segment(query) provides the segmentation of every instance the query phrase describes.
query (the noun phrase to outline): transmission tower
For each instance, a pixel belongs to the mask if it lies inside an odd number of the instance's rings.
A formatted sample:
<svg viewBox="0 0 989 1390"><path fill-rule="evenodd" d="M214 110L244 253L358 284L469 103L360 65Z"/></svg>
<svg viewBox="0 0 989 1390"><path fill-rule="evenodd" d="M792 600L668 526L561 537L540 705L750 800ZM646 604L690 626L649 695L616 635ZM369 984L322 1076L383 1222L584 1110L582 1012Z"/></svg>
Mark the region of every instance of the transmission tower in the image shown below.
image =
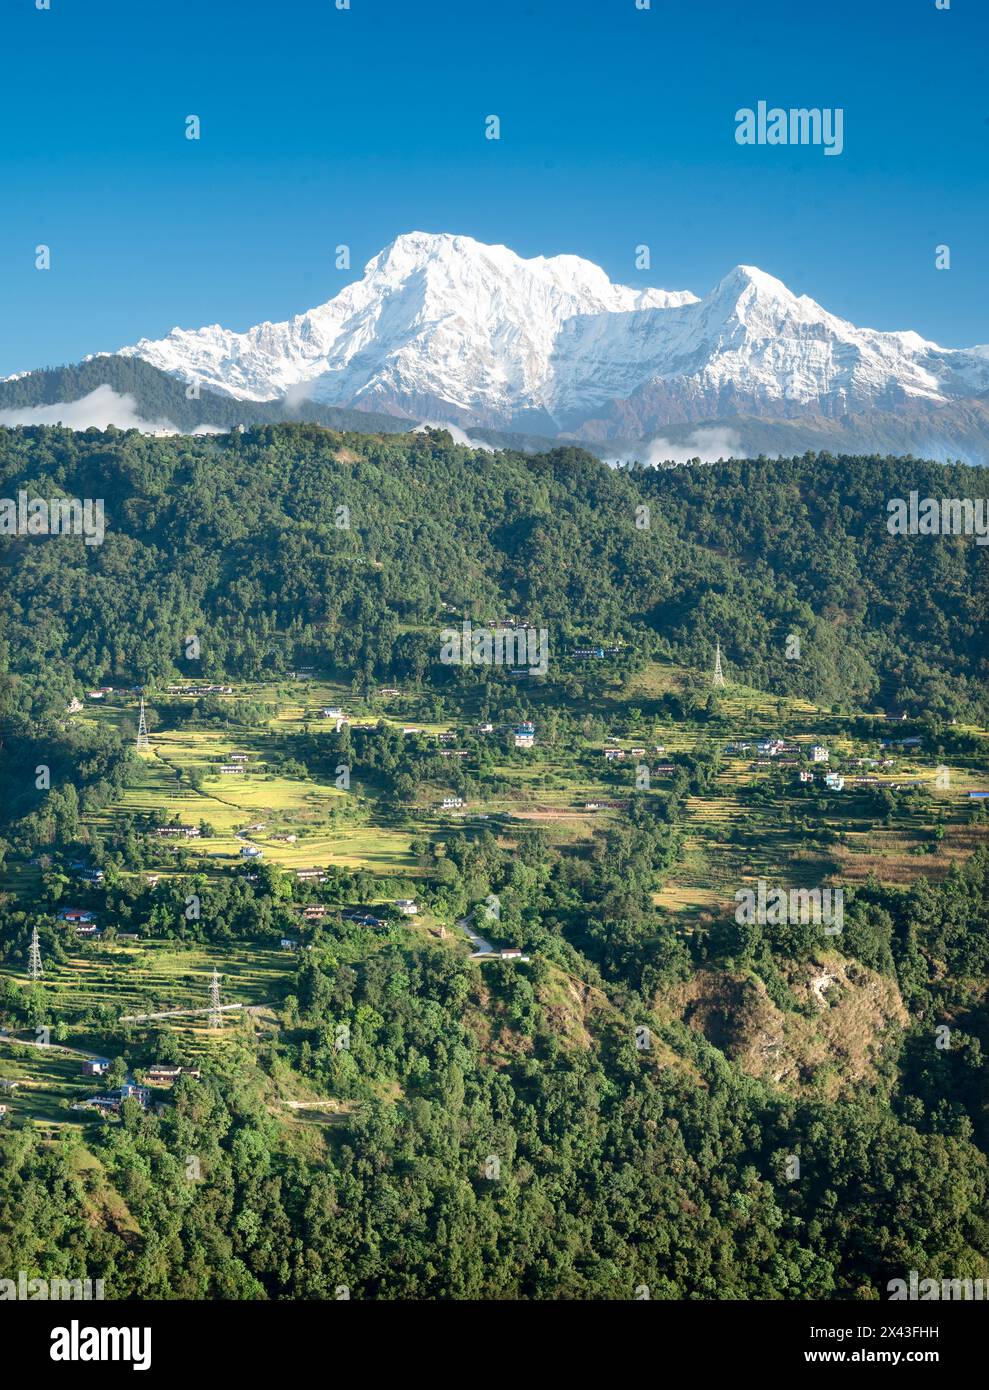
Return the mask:
<svg viewBox="0 0 989 1390"><path fill-rule="evenodd" d="M149 748L150 744L149 736L146 719L144 700L142 695L140 703L139 722L136 740L136 749L141 750Z"/></svg>
<svg viewBox="0 0 989 1390"><path fill-rule="evenodd" d="M712 684L714 688L724 688L726 683L722 668L721 657L720 641L718 641L716 647L716 653L714 670L712 680Z"/></svg>
<svg viewBox="0 0 989 1390"><path fill-rule="evenodd" d="M41 957L38 929L35 924L32 931L29 952L29 975L32 982L37 982L43 974L43 969Z"/></svg>
<svg viewBox="0 0 989 1390"><path fill-rule="evenodd" d="M223 1021L220 998L220 978L214 966L210 983L210 1010L208 1023L211 1029L222 1029Z"/></svg>

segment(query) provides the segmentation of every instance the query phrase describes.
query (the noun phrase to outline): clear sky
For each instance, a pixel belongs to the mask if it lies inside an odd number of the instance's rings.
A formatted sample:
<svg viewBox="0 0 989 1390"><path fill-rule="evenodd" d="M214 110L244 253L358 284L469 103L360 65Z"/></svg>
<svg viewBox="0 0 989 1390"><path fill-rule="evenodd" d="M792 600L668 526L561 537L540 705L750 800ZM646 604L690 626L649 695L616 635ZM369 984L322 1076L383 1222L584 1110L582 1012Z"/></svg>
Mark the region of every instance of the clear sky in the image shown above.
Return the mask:
<svg viewBox="0 0 989 1390"><path fill-rule="evenodd" d="M218 322L234 329L287 317L331 298L384 245L403 230L451 231L506 244L523 255L577 253L601 263L613 279L704 293L736 263L755 264L863 327L911 328L950 347L989 342L989 0L951 0L947 12L926 0L657 0L645 11L632 0L352 0L348 11L321 0L51 0L47 12L30 0L0 0L2 207L0 211L0 374L68 361L182 327ZM828 158L820 147L741 147L735 143L735 111L758 103L844 109L844 152ZM334 268L336 244L351 246L352 271ZM34 248L51 246L52 270L34 269ZM652 270L635 270L634 248L650 245ZM951 246L951 270L933 268L938 244ZM185 118L201 117L201 141L185 139ZM490 113L501 118L501 140L483 138Z"/></svg>

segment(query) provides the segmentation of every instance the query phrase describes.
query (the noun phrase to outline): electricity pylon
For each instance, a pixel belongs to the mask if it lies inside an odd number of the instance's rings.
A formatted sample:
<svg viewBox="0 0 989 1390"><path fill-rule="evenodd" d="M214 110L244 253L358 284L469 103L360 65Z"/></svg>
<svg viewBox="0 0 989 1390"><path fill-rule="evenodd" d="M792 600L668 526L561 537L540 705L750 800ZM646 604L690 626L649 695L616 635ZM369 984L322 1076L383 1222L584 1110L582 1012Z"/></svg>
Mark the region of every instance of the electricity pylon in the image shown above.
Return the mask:
<svg viewBox="0 0 989 1390"><path fill-rule="evenodd" d="M32 982L37 982L43 974L43 967L41 957L38 929L35 924L32 931L29 952L29 975Z"/></svg>
<svg viewBox="0 0 989 1390"><path fill-rule="evenodd" d="M210 984L210 1010L208 1022L211 1029L222 1029L223 1021L220 997L220 978L214 966Z"/></svg>
<svg viewBox="0 0 989 1390"><path fill-rule="evenodd" d="M724 688L726 683L722 668L721 657L720 641L718 641L716 647L716 653L714 670L712 680L712 684L714 688Z"/></svg>
<svg viewBox="0 0 989 1390"><path fill-rule="evenodd" d="M142 695L140 703L139 722L136 740L136 748L139 750L149 749L150 743L148 729L146 720L144 699Z"/></svg>

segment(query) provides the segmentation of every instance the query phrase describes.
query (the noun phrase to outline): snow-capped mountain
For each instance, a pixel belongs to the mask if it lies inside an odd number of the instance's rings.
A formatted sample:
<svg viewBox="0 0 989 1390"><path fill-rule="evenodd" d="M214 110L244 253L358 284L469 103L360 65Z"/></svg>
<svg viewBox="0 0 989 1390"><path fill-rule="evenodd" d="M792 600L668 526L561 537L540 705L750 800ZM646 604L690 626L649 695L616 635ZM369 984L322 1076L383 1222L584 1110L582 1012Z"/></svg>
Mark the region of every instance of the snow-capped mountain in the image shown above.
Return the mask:
<svg viewBox="0 0 989 1390"><path fill-rule="evenodd" d="M936 406L989 391L989 349L944 349L912 333L859 329L755 267L737 266L704 299L687 292L613 285L601 268L574 255L523 259L504 246L488 246L467 237L414 232L399 237L368 263L363 277L317 308L281 324L263 323L240 334L215 326L172 333L119 350L205 389L248 401L306 397L325 404L447 420L463 425L585 432L596 438L641 436L670 423L744 415L782 417L831 416L910 403Z"/></svg>

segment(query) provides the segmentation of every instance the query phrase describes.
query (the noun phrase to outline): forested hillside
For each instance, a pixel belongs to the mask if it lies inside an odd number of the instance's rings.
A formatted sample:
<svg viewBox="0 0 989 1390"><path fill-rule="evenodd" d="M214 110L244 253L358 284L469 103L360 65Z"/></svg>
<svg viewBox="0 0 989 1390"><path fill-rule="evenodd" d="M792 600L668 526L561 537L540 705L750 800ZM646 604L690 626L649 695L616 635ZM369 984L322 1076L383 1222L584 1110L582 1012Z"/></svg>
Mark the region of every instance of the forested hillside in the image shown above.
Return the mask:
<svg viewBox="0 0 989 1390"><path fill-rule="evenodd" d="M452 614L480 622L508 610L547 627L556 654L581 640L625 637L642 656L660 652L706 667L718 635L731 673L761 688L841 704L956 717L986 710L989 591L984 551L969 537L893 537L886 532L887 499L908 496L979 497L987 475L980 470L908 460L836 458L828 456L655 470L615 471L575 448L537 456L480 452L454 445L446 433L395 437L341 435L312 426L283 426L206 438L146 438L136 433L27 429L0 432L2 494L105 498L108 534L102 547L71 539L52 547L28 538L3 547L4 581L12 600L4 616L10 672L31 689L35 709L64 706L74 681L121 675L148 682L185 672L183 637L199 636L203 671L259 677L313 664L370 679L419 671L437 661L439 625ZM802 660L786 659L788 635L801 638Z"/></svg>

